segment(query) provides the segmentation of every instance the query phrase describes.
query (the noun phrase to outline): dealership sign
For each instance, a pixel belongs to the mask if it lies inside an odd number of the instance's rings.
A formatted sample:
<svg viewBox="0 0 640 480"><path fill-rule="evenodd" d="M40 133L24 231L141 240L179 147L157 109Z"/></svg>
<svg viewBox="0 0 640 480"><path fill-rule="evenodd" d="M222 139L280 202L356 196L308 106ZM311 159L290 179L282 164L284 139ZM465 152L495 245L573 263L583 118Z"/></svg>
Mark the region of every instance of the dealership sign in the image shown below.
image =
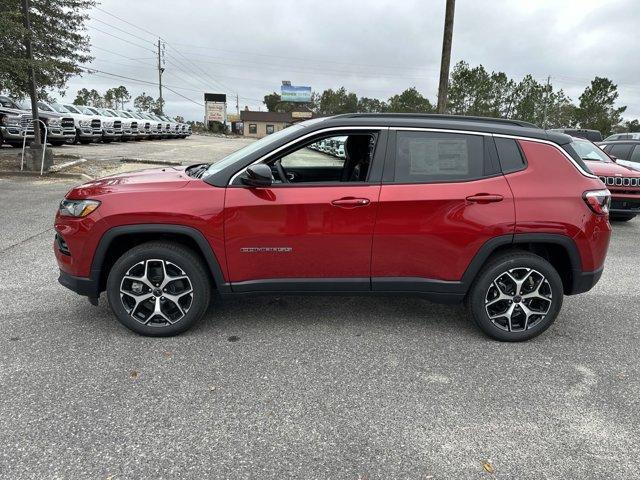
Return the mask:
<svg viewBox="0 0 640 480"><path fill-rule="evenodd" d="M204 93L205 105L205 118L207 122L215 122L226 123L226 94L220 94Z"/></svg>
<svg viewBox="0 0 640 480"><path fill-rule="evenodd" d="M311 87L305 86L296 86L284 84L281 87L281 100L289 102L300 102L302 103L311 101Z"/></svg>

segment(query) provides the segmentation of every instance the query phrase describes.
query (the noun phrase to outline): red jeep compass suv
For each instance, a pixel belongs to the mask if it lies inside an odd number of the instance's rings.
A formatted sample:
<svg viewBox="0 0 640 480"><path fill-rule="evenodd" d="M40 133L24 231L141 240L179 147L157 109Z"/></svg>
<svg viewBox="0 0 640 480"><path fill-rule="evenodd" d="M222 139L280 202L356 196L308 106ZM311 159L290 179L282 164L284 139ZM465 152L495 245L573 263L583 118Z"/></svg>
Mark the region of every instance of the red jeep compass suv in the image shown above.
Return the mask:
<svg viewBox="0 0 640 480"><path fill-rule="evenodd" d="M482 118L395 114L382 115L354 114L306 121L269 135L215 163L179 168L164 168L108 177L73 188L61 203L55 222L55 253L60 269L60 283L96 303L103 290L117 318L128 328L145 335L172 335L185 331L205 314L213 291L218 295L279 294L417 295L440 302L466 302L473 319L485 333L499 340L516 341L532 338L551 326L561 307L564 296L587 291L600 279L612 229L607 218L610 194L573 148L571 136L544 131L524 122ZM345 148L326 149L327 144Z"/></svg>

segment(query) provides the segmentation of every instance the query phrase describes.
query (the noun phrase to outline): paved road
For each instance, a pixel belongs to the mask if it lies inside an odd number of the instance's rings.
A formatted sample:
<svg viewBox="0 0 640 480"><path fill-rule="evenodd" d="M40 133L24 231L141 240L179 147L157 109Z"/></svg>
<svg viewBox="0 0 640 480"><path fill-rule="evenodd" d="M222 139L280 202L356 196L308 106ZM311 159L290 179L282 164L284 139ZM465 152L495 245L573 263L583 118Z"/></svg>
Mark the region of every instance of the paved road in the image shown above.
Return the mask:
<svg viewBox="0 0 640 480"><path fill-rule="evenodd" d="M467 479L638 478L640 451L640 302L637 271L640 221L616 225L605 274L599 285L587 295L567 298L558 322L544 335L525 344L502 344L486 339L468 322L462 308L434 305L418 299L387 298L377 299L311 297L243 299L216 304L204 322L178 338L152 339L137 336L115 322L103 299L97 308L59 286L52 251L51 215L69 184L0 179L2 222L0 250L0 479L258 478L407 479ZM490 462L495 473L485 472L482 462Z"/></svg>

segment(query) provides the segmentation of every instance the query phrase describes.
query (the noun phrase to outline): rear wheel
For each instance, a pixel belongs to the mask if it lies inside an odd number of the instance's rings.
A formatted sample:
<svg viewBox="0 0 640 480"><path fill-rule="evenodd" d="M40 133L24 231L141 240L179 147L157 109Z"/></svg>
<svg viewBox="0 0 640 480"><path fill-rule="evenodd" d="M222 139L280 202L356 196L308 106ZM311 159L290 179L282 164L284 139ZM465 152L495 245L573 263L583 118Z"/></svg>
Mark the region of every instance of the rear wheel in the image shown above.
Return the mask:
<svg viewBox="0 0 640 480"><path fill-rule="evenodd" d="M622 222L626 222L631 220L637 216L634 214L610 214L610 220L615 221Z"/></svg>
<svg viewBox="0 0 640 480"><path fill-rule="evenodd" d="M524 341L541 334L553 323L559 312L563 299L563 288L562 281L558 273L550 263L541 257L527 252L515 252L497 256L488 263L479 274L472 287L467 301L470 312L475 322L485 334L495 339L503 341Z"/></svg>
<svg viewBox="0 0 640 480"><path fill-rule="evenodd" d="M149 242L133 248L118 259L111 269L107 281L107 294L110 306L120 322L128 328L140 334L148 336L172 336L183 332L189 328L203 316L209 305L211 288L208 276L202 266L199 257L186 247L170 242Z"/></svg>

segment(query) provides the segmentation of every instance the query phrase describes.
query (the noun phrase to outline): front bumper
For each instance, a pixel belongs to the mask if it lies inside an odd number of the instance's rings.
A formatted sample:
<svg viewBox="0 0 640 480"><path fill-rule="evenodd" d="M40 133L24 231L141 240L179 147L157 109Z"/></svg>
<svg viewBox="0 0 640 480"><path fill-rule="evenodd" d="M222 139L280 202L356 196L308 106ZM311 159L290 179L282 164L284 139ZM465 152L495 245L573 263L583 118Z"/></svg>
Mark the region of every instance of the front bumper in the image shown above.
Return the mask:
<svg viewBox="0 0 640 480"><path fill-rule="evenodd" d="M112 138L116 139L122 137L123 133L122 129L118 129L111 127L104 127L102 131L102 136L108 138Z"/></svg>
<svg viewBox="0 0 640 480"><path fill-rule="evenodd" d="M63 140L65 141L74 139L76 135L75 127L71 128L67 128L47 126L47 140Z"/></svg>
<svg viewBox="0 0 640 480"><path fill-rule="evenodd" d="M92 298L98 298L100 294L98 286L98 282L90 278L74 276L60 269L59 272L58 283L80 295Z"/></svg>
<svg viewBox="0 0 640 480"><path fill-rule="evenodd" d="M94 129L91 127L78 127L76 131L79 138L88 139L93 139L97 138L101 136L101 130L99 129Z"/></svg>
<svg viewBox="0 0 640 480"><path fill-rule="evenodd" d="M0 131L4 140L8 142L14 143L17 141L22 142L24 137L22 127L16 126L1 126ZM27 133L27 139L34 139L34 134L33 129L30 129Z"/></svg>
<svg viewBox="0 0 640 480"><path fill-rule="evenodd" d="M640 198L637 196L633 197L627 196L622 196L612 195L611 205L609 209L610 213L635 214L640 214Z"/></svg>

